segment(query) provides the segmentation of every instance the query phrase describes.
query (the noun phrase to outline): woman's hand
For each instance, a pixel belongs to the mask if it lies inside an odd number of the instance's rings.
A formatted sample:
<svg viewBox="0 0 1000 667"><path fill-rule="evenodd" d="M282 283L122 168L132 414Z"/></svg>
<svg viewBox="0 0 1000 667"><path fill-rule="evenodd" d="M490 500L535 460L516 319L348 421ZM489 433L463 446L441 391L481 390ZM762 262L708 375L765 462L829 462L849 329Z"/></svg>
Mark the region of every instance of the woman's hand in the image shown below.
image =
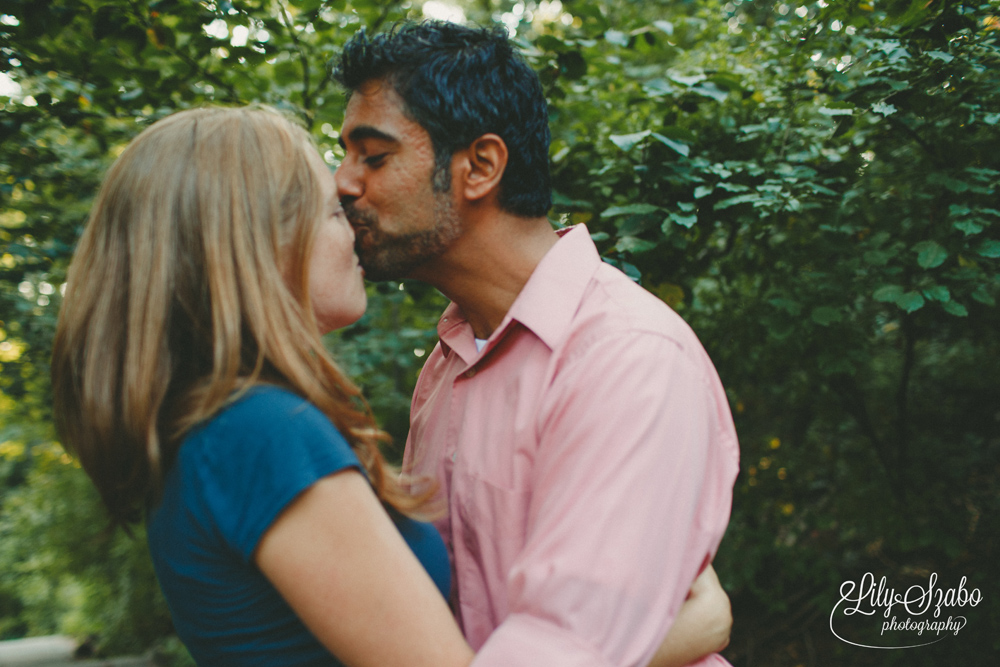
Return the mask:
<svg viewBox="0 0 1000 667"><path fill-rule="evenodd" d="M732 624L730 601L710 563L696 579L670 630L651 661L648 667L681 667L707 655L721 650L728 645Z"/></svg>
<svg viewBox="0 0 1000 667"><path fill-rule="evenodd" d="M354 469L327 476L311 486L283 512L264 535L255 554L255 562L313 634L336 657L350 667L467 667L474 654L463 638L444 599L404 541L362 475Z"/></svg>

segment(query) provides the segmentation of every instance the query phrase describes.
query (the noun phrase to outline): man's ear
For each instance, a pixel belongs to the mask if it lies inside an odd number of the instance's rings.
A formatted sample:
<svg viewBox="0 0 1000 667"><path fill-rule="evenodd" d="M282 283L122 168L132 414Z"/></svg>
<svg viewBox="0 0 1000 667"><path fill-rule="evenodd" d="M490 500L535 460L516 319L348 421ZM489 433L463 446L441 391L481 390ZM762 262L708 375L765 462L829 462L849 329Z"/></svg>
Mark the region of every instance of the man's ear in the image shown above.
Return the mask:
<svg viewBox="0 0 1000 667"><path fill-rule="evenodd" d="M453 172L460 176L457 186L461 188L466 201L478 201L500 188L499 184L507 166L508 152L505 142L496 134L488 133L477 138L465 149L455 154L460 164L453 164Z"/></svg>

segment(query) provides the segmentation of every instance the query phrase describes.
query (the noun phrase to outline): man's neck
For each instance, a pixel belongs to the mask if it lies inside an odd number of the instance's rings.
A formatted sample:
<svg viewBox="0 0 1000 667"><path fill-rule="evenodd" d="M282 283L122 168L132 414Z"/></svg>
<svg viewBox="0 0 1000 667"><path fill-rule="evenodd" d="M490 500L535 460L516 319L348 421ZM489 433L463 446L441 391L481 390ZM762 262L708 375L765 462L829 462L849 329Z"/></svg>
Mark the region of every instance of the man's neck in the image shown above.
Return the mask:
<svg viewBox="0 0 1000 667"><path fill-rule="evenodd" d="M462 236L441 256L418 268L411 277L430 283L462 309L477 338L487 339L500 324L540 261L558 239L545 217L527 219L502 213L497 213L489 219L466 225Z"/></svg>

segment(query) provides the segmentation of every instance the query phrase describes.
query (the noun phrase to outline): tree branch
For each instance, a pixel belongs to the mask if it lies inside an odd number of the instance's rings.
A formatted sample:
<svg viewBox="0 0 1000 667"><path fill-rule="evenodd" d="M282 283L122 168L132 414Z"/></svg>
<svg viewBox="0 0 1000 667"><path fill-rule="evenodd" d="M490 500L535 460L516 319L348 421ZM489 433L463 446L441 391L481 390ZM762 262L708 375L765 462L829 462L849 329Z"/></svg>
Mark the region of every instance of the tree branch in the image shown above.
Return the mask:
<svg viewBox="0 0 1000 667"><path fill-rule="evenodd" d="M298 54L303 73L302 111L300 114L306 124L308 131L312 129L314 114L312 108L311 75L308 57L303 46L296 33L294 22L289 15L284 2L280 0L276 3L280 9L281 17Z"/></svg>
<svg viewBox="0 0 1000 667"><path fill-rule="evenodd" d="M176 56L198 73L200 77L207 80L226 91L230 102L238 104L244 103L233 86L202 66L200 62L175 47L164 46L160 47L172 55ZM148 30L153 27L152 23L144 13L141 5L133 0L130 4L135 15Z"/></svg>
<svg viewBox="0 0 1000 667"><path fill-rule="evenodd" d="M371 32L375 33L387 19L393 8L400 3L397 1L390 0L383 6L379 16L369 27Z"/></svg>
<svg viewBox="0 0 1000 667"><path fill-rule="evenodd" d="M902 330L904 337L903 363L896 395L896 422L895 439L896 461L899 476L905 494L906 471L908 467L909 420L908 407L908 390L915 359L915 349L916 335L912 318L907 314L902 320Z"/></svg>
<svg viewBox="0 0 1000 667"><path fill-rule="evenodd" d="M874 448L878 459L884 469L894 495L900 502L904 502L904 496L894 464L897 458L893 456L886 442L878 434L873 422L861 389L854 377L845 374L836 376L830 379L830 385L838 395L846 411L855 420L862 432L870 441Z"/></svg>

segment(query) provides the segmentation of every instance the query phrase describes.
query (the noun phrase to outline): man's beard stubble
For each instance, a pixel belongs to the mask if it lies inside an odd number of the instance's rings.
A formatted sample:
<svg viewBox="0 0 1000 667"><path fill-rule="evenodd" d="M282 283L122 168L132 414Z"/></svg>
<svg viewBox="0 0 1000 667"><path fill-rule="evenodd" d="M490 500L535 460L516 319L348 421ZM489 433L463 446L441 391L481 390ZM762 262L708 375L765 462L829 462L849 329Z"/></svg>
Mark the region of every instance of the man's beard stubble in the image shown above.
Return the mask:
<svg viewBox="0 0 1000 667"><path fill-rule="evenodd" d="M400 234L387 233L380 227L378 216L371 212L359 210L351 203L343 203L345 213L355 230L355 249L367 279L374 281L401 280L410 276L414 270L426 262L439 256L461 235L461 226L447 193L437 193L434 199L434 225L432 229Z"/></svg>

